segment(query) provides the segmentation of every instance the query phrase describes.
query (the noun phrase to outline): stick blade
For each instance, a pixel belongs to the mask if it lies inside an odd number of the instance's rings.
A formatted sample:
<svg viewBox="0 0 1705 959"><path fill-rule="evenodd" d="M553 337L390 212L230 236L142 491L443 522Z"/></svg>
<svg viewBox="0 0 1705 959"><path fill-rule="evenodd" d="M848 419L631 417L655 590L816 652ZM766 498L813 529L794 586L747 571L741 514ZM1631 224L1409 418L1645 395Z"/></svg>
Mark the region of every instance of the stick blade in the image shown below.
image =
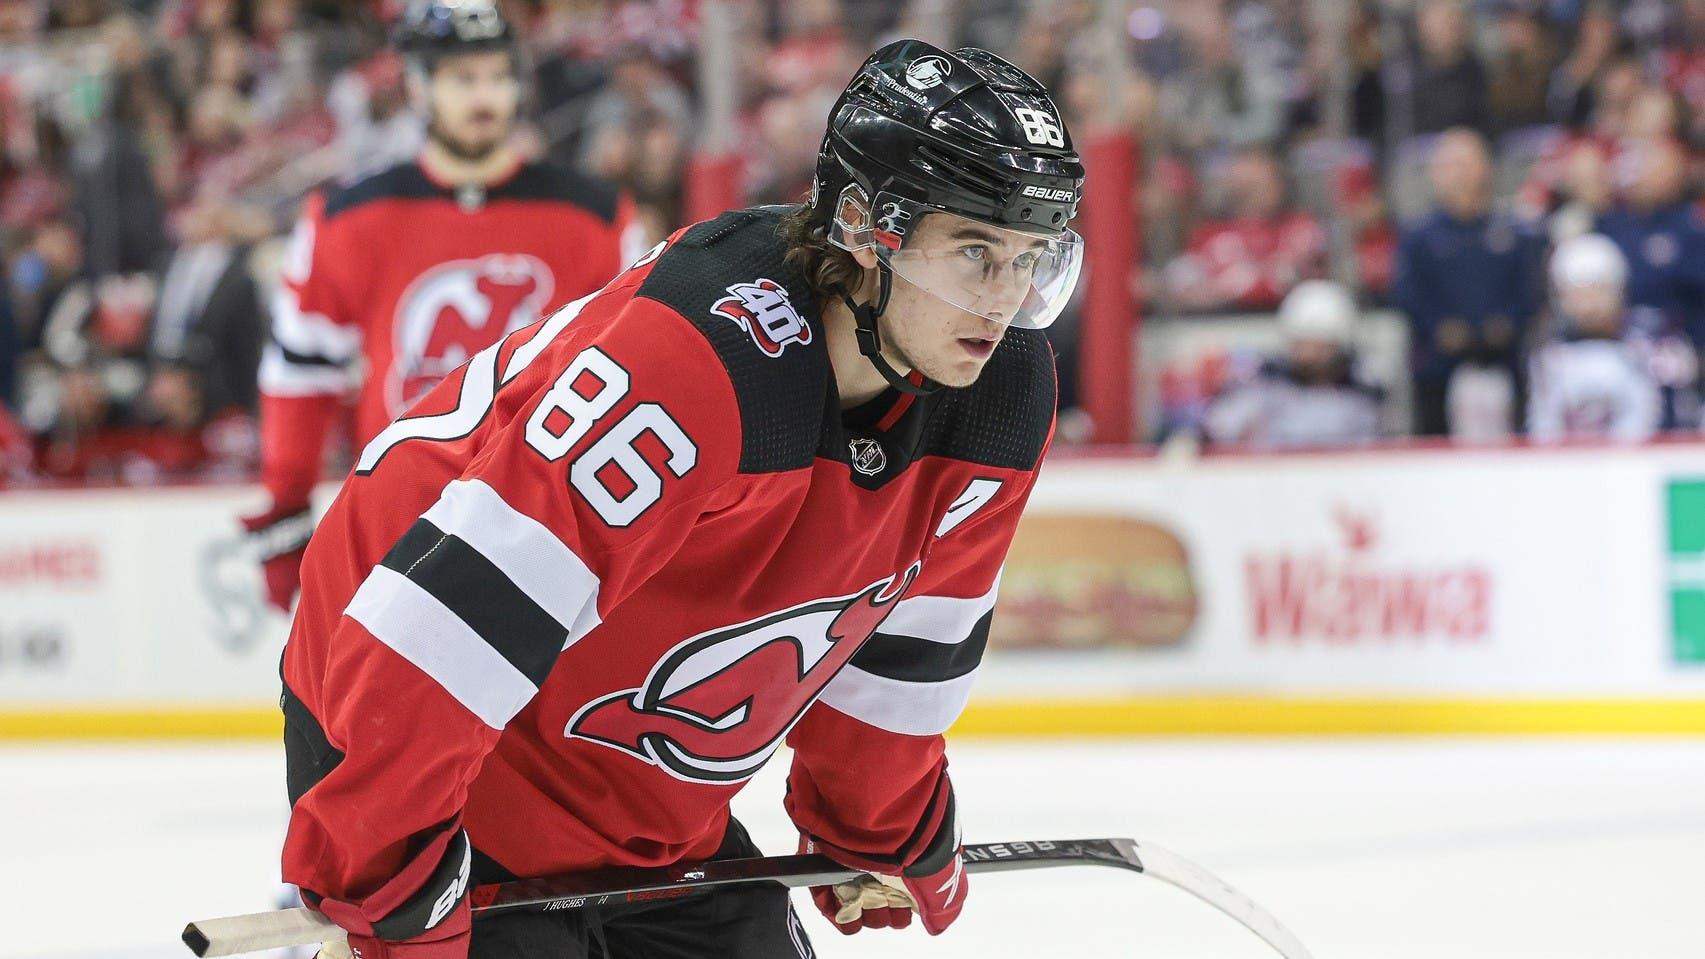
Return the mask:
<svg viewBox="0 0 1705 959"><path fill-rule="evenodd" d="M1131 852L1145 874L1175 887L1210 905L1241 924L1267 943L1285 959L1312 959L1312 954L1282 923L1243 893L1195 863L1162 848L1129 840L1117 840L1120 844L1129 843Z"/></svg>

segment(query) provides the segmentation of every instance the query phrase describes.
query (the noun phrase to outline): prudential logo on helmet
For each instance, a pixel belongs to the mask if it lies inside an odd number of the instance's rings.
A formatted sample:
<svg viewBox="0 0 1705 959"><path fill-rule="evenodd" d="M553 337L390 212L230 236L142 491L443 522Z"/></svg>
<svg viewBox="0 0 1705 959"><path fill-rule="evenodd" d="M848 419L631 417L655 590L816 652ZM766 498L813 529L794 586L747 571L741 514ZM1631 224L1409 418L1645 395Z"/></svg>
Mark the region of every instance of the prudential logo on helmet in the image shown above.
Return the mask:
<svg viewBox="0 0 1705 959"><path fill-rule="evenodd" d="M941 56L930 55L919 58L908 65L905 72L908 85L918 90L927 90L940 85L951 72L951 63Z"/></svg>

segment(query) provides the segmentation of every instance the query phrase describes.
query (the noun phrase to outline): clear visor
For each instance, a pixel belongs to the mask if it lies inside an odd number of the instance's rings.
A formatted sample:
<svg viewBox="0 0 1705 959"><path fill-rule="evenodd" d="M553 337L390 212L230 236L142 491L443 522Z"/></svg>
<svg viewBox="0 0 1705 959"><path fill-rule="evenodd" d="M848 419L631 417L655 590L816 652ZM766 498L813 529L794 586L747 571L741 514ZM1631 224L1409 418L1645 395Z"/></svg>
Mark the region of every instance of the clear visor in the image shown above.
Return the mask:
<svg viewBox="0 0 1705 959"><path fill-rule="evenodd" d="M842 198L829 237L834 244L851 252L869 248L899 277L930 294L983 318L1021 328L1040 329L1048 326L1061 314L1075 287L1083 261L1083 238L1069 229L1056 236L1000 228L916 202L878 195L874 217L862 197L849 190Z"/></svg>

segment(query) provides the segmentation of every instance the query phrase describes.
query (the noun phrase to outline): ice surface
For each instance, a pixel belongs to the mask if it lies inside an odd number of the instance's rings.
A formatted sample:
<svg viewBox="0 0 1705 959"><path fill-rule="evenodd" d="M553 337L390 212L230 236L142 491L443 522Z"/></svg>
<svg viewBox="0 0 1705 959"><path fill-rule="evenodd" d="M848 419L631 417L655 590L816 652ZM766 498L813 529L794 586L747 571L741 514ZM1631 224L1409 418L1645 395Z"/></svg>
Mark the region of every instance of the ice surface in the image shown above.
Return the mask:
<svg viewBox="0 0 1705 959"><path fill-rule="evenodd" d="M1279 915L1321 959L1695 959L1705 956L1705 910L1699 897L1705 852L1705 742L1590 740L1183 740L954 744L951 757L970 841L1120 835L1153 841L1199 861ZM176 936L188 919L271 908L283 814L282 768L276 746L11 746L0 748L0 958L11 959L156 959L187 956ZM1080 869L979 877L960 923L938 940L917 929L842 937L813 912L804 917L822 957L978 957L1128 956L1149 959L1257 959L1265 948L1233 922L1163 884L1110 870ZM791 852L794 840L778 804L784 754L735 804L766 851Z"/></svg>

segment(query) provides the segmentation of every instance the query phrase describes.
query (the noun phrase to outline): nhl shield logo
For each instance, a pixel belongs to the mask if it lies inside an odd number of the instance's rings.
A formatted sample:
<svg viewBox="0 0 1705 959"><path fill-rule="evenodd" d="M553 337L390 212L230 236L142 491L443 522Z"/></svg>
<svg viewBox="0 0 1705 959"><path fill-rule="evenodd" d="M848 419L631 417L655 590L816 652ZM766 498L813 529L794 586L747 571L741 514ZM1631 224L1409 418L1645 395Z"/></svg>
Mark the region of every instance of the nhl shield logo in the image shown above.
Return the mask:
<svg viewBox="0 0 1705 959"><path fill-rule="evenodd" d="M869 476L875 476L881 473L887 465L885 453L880 444L870 438L858 437L849 442L852 466L859 473Z"/></svg>
<svg viewBox="0 0 1705 959"><path fill-rule="evenodd" d="M812 329L791 303L787 289L769 278L760 278L752 282L735 284L726 288L729 295L715 302L711 308L712 312L732 320L750 335L760 350L770 357L779 357L788 345L795 343L806 344L812 342Z"/></svg>

